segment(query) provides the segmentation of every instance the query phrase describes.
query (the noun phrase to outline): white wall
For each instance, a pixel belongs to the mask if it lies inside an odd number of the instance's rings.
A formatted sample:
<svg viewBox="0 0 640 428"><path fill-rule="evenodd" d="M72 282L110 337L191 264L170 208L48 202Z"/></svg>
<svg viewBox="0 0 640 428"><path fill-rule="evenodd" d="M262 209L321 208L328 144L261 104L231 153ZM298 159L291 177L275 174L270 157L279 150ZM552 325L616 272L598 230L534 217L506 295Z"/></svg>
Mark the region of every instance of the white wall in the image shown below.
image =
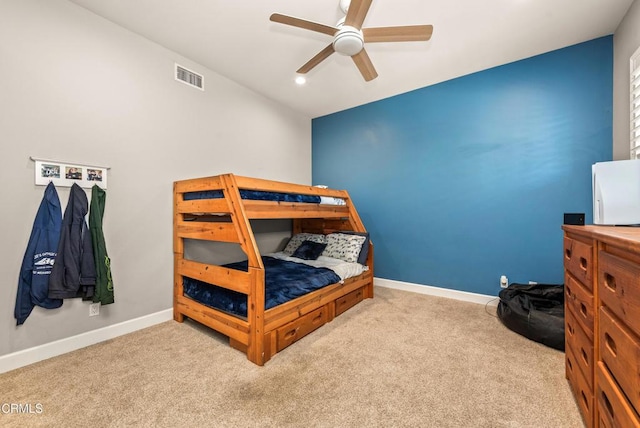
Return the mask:
<svg viewBox="0 0 640 428"><path fill-rule="evenodd" d="M630 101L629 97L630 75L630 57L640 46L640 2L636 0L631 6L614 34L614 83L613 106L613 160L629 159L630 155Z"/></svg>
<svg viewBox="0 0 640 428"><path fill-rule="evenodd" d="M0 349L1 356L171 308L172 304L172 182L181 179L232 172L239 174L300 183L311 182L311 119L274 103L158 45L125 30L65 0L0 0L0 138L1 152L0 223L2 242L0 249ZM70 299L58 310L35 309L24 325L16 327L13 315L19 271L34 217L45 187L34 186L34 165L29 156L110 167L104 227L107 248L112 260L116 304L103 307L99 316L88 318L88 303ZM205 74L205 93L187 86L173 79L174 61ZM63 210L68 197L68 188L58 188Z"/></svg>

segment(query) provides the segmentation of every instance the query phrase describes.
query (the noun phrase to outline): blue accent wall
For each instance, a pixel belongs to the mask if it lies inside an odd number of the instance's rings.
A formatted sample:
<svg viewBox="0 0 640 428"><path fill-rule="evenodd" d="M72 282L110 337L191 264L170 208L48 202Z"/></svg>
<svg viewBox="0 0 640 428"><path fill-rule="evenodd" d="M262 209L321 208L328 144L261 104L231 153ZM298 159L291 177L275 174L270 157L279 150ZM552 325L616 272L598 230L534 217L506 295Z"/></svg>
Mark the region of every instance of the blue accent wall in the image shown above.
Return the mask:
<svg viewBox="0 0 640 428"><path fill-rule="evenodd" d="M476 73L312 120L312 154L313 182L349 191L375 245L375 277L491 295L499 293L499 275L507 275L510 282L563 283L562 225L564 212L585 212L587 223L592 221L591 194L591 164L612 159L613 36L608 36Z"/></svg>

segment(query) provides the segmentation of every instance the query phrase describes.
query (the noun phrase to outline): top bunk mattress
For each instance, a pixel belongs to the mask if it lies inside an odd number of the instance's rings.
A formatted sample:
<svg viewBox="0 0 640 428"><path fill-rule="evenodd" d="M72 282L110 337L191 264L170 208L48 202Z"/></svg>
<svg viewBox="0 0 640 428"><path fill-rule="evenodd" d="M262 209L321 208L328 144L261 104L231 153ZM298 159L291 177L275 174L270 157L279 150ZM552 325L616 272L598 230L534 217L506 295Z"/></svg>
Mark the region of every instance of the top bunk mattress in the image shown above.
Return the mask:
<svg viewBox="0 0 640 428"><path fill-rule="evenodd" d="M344 199L335 197L278 192L262 191L240 189L239 192L242 199L251 200L286 202L306 203L310 203L332 205L347 205ZM210 190L208 191L202 191L188 192L184 193L184 200L220 199L223 198L223 190Z"/></svg>
<svg viewBox="0 0 640 428"><path fill-rule="evenodd" d="M239 189L241 199L287 202L317 203L321 203L321 197L316 195L310 195L286 193ZM209 191L204 191L188 192L184 193L184 200L213 199L223 198L223 190L211 190Z"/></svg>

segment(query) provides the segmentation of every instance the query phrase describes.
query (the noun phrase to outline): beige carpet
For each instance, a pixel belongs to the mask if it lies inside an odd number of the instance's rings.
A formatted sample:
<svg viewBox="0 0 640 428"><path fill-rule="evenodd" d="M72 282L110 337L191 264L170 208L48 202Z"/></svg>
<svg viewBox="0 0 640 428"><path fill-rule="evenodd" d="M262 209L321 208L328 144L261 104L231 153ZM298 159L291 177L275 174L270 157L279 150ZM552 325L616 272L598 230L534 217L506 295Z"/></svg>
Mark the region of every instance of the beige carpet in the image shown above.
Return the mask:
<svg viewBox="0 0 640 428"><path fill-rule="evenodd" d="M584 427L564 374L564 354L526 339L505 328L495 316L495 308L377 287L375 299L368 299L274 357L263 367L254 366L243 354L229 347L224 338L192 322L181 324L172 321L0 375L0 403L31 404L34 413L40 404L42 413L25 414L0 413L1 427L180 427L502 427Z"/></svg>

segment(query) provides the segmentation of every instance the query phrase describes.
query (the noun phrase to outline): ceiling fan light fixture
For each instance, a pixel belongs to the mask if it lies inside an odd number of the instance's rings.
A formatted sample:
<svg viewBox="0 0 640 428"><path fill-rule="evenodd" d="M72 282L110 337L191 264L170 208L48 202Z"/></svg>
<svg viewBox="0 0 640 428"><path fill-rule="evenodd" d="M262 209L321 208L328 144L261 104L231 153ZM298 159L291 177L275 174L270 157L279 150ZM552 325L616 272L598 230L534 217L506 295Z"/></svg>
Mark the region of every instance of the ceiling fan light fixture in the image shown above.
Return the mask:
<svg viewBox="0 0 640 428"><path fill-rule="evenodd" d="M352 56L360 52L364 46L364 39L361 31L351 26L342 26L335 36L333 43L333 47L335 51L343 55Z"/></svg>

